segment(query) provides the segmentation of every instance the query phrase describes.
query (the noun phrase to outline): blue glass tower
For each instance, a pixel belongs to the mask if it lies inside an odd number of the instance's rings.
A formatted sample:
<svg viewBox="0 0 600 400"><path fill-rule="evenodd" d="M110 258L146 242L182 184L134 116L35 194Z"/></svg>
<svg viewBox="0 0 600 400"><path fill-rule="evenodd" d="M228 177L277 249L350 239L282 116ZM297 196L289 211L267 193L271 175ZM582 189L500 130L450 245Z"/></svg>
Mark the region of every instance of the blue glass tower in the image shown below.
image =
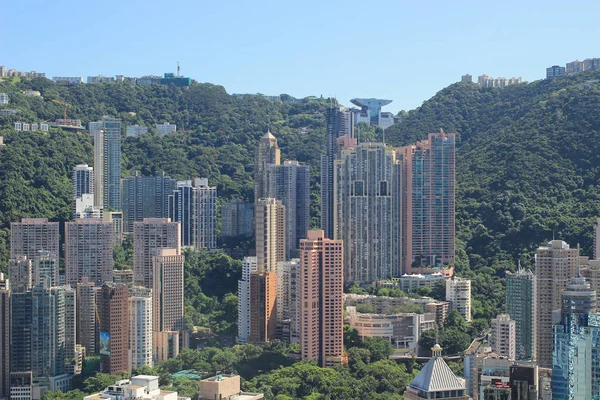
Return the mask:
<svg viewBox="0 0 600 400"><path fill-rule="evenodd" d="M583 277L579 276L572 279L572 283L567 285L562 294L561 310L554 313L553 318L556 322L553 327L554 336L552 382L552 400L600 399L600 314L597 314L596 291L592 290Z"/></svg>

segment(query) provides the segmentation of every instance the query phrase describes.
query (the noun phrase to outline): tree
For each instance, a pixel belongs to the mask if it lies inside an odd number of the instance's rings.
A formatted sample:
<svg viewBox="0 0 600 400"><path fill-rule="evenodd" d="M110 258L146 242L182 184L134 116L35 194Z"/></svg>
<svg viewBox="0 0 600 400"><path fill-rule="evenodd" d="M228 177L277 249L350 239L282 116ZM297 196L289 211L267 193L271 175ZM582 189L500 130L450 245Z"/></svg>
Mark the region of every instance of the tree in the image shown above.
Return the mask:
<svg viewBox="0 0 600 400"><path fill-rule="evenodd" d="M83 383L84 392L89 393L93 393L98 392L113 384L117 381L124 378L124 376L115 376L103 373L97 373L97 374L86 379Z"/></svg>
<svg viewBox="0 0 600 400"><path fill-rule="evenodd" d="M362 346L367 349L368 349L371 355L371 361L374 362L381 360L387 360L393 352L393 348L391 344L388 339L375 337L377 338L368 337L364 339Z"/></svg>

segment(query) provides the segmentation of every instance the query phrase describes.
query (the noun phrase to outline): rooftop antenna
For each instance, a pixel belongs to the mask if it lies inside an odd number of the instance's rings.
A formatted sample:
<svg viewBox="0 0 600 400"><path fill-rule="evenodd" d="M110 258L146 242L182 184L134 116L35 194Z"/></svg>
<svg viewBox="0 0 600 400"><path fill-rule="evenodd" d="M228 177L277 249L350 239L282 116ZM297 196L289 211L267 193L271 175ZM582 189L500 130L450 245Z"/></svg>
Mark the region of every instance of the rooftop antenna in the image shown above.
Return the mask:
<svg viewBox="0 0 600 400"><path fill-rule="evenodd" d="M180 77L180 64L178 60L177 63L177 77Z"/></svg>

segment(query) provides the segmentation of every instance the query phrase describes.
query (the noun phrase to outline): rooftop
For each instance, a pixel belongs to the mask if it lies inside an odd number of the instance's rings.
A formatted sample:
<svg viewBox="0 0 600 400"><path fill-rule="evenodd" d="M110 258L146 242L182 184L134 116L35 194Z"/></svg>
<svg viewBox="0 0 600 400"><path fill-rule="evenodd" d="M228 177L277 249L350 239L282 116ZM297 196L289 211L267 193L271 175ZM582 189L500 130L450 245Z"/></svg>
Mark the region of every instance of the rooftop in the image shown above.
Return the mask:
<svg viewBox="0 0 600 400"><path fill-rule="evenodd" d="M432 357L427 363L411 383L410 386L428 392L435 392L455 390L466 390L465 381L462 379L457 377L446 363L441 357Z"/></svg>

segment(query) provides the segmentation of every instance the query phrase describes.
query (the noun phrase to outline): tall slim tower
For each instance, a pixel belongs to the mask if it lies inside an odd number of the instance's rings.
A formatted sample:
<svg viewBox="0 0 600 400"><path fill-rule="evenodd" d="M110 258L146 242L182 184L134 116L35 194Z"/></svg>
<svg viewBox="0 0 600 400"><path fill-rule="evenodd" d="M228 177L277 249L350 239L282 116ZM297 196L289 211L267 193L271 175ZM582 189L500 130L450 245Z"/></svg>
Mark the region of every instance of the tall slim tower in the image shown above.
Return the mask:
<svg viewBox="0 0 600 400"><path fill-rule="evenodd" d="M110 208L121 211L121 192L120 188L121 172L121 120L103 116L100 122L89 122L89 129L90 133L94 139L94 202L96 207L107 209Z"/></svg>
<svg viewBox="0 0 600 400"><path fill-rule="evenodd" d="M579 262L579 250L570 248L568 244L559 240L552 240L545 246L539 247L536 252L536 269L535 273L536 305L536 358L539 366L545 368L552 368L552 312L561 308L561 292L569 282L569 278L576 275Z"/></svg>
<svg viewBox="0 0 600 400"><path fill-rule="evenodd" d="M554 341L553 345L552 398L560 400L583 399L595 399L600 398L600 354L598 350L600 333L600 317L597 306L597 294L579 273L563 290L560 311L555 311L554 319L553 334Z"/></svg>
<svg viewBox="0 0 600 400"><path fill-rule="evenodd" d="M65 363L70 364L72 360L76 357L77 333L77 292L74 286L67 285L64 287L65 305Z"/></svg>
<svg viewBox="0 0 600 400"><path fill-rule="evenodd" d="M22 287L18 287L12 292L11 301L10 324L11 328L10 367L10 373L32 371L32 292Z"/></svg>
<svg viewBox="0 0 600 400"><path fill-rule="evenodd" d="M31 333L31 370L34 377L50 377L64 373L65 359L65 300L63 287L50 287L50 279L46 277L42 283L32 288L32 305L30 318L32 318Z"/></svg>
<svg viewBox="0 0 600 400"><path fill-rule="evenodd" d="M293 253L299 248L299 240L306 237L310 224L310 167L301 165L296 161L286 161L281 165L269 165L267 170L268 176L268 197L277 199L281 201L285 207L286 241L286 258L291 258Z"/></svg>
<svg viewBox="0 0 600 400"><path fill-rule="evenodd" d="M334 161L339 155L337 138L343 137L354 138L354 124L352 111L336 104L327 110L326 119L326 131L327 137L326 150L326 154L321 156L321 227L324 231L327 238L333 238L334 232Z"/></svg>
<svg viewBox="0 0 600 400"><path fill-rule="evenodd" d="M242 279L238 281L238 335L236 339L237 343L243 344L246 343L250 334L250 275L257 270L257 261L256 257L244 257L242 265Z"/></svg>
<svg viewBox="0 0 600 400"><path fill-rule="evenodd" d="M176 188L169 196L168 217L171 221L180 223L182 247L195 247L197 242L197 214L198 210L197 203L197 190L192 184L190 179L185 181L177 181Z"/></svg>
<svg viewBox="0 0 600 400"><path fill-rule="evenodd" d="M0 396L8 399L10 391L10 379L11 345L11 292L9 280L0 275Z"/></svg>
<svg viewBox="0 0 600 400"><path fill-rule="evenodd" d="M256 243L257 271L262 272L276 272L278 261L285 261L286 228L285 207L281 201L273 198L266 198L260 199L255 203L255 221Z"/></svg>
<svg viewBox="0 0 600 400"><path fill-rule="evenodd" d="M152 291L153 297L153 332L176 331L180 331L185 328L184 317L183 279L185 256L180 254L180 249L174 248L162 248L157 250L157 254L152 257L153 275L153 287Z"/></svg>
<svg viewBox="0 0 600 400"><path fill-rule="evenodd" d="M98 354L99 348L99 328L98 313L99 287L96 287L94 283L85 279L76 285L77 298L76 302L77 308L77 320L76 324L77 332L77 343L86 348L87 354L92 355Z"/></svg>
<svg viewBox="0 0 600 400"><path fill-rule="evenodd" d="M343 244L341 240L334 240L325 238L323 230L310 230L307 239L302 239L300 243L300 254L299 281L302 282L299 289L300 340L301 358L307 360L318 360L319 364L324 367L343 363L343 303L344 267Z"/></svg>
<svg viewBox="0 0 600 400"><path fill-rule="evenodd" d="M152 257L159 254L160 249L165 248L176 249L177 254L181 254L181 236L179 222L173 222L168 218L147 218L140 222L134 222L134 229L133 243L134 249L134 280L137 285L152 289L154 285L153 278L153 266Z"/></svg>
<svg viewBox="0 0 600 400"><path fill-rule="evenodd" d="M277 143L277 138L268 131L259 141L258 146L255 170L254 173L254 202L256 203L259 199L268 197L268 184L267 169L269 164L280 165L280 150Z"/></svg>
<svg viewBox="0 0 600 400"><path fill-rule="evenodd" d="M460 313L467 322L471 322L472 316L471 280L454 276L452 279L446 280L446 301L449 301L453 307Z"/></svg>
<svg viewBox="0 0 600 400"><path fill-rule="evenodd" d="M334 180L335 185L334 224L334 238L343 240L345 255L345 281L350 282L373 282L377 280L401 276L401 165L396 159L396 152L382 143L362 143L355 147L343 150L339 159L335 161Z"/></svg>
<svg viewBox="0 0 600 400"><path fill-rule="evenodd" d="M403 208L403 232L409 236L405 238L404 259L404 272L409 273L413 272L412 268L427 267L435 267L442 268L454 265L455 253L455 134L437 133L430 133L427 141L419 142L415 145L400 149L404 167L403 198L406 204Z"/></svg>
<svg viewBox="0 0 600 400"><path fill-rule="evenodd" d="M517 273L506 272L506 311L515 322L516 328L516 360L531 360L535 358L535 325L536 321L534 317L535 306L534 287L535 278L533 274L530 270L525 270L519 266Z"/></svg>
<svg viewBox="0 0 600 400"><path fill-rule="evenodd" d="M153 352L152 307L152 290L142 287L134 287L129 289L129 318L130 322L129 337L131 353L131 368L134 369L144 365L152 367Z"/></svg>
<svg viewBox="0 0 600 400"><path fill-rule="evenodd" d="M101 371L112 375L116 375L125 372L129 372L129 298L128 287L123 284L105 283L102 287L100 292L98 304L99 312L99 353L101 357Z"/></svg>
<svg viewBox="0 0 600 400"><path fill-rule="evenodd" d="M596 224L594 225L593 246L593 259L597 261L600 257L600 218L598 218Z"/></svg>
<svg viewBox="0 0 600 400"><path fill-rule="evenodd" d="M133 223L137 221L143 221L144 218L166 218L168 215L168 198L175 188L176 180L170 178L163 172L159 173L154 176L143 176L137 171L130 176L122 179L122 207L124 223L123 228L125 232L133 232Z"/></svg>
<svg viewBox="0 0 600 400"><path fill-rule="evenodd" d="M113 228L113 223L99 219L91 218L87 219L79 219L65 224L65 266L66 274L65 281L74 286L85 277L98 285L111 280L114 267L113 252L116 240Z"/></svg>
<svg viewBox="0 0 600 400"><path fill-rule="evenodd" d="M33 260L40 250L45 250L59 257L59 222L48 222L48 218L24 218L19 222L11 222L11 245L10 258L15 259L21 256L25 255L29 260Z"/></svg>
<svg viewBox="0 0 600 400"><path fill-rule="evenodd" d="M216 187L209 186L207 178L196 178L195 183L197 198L197 237L196 248L199 250L211 250L217 248L216 239L216 225L217 217L216 208L217 192Z"/></svg>

